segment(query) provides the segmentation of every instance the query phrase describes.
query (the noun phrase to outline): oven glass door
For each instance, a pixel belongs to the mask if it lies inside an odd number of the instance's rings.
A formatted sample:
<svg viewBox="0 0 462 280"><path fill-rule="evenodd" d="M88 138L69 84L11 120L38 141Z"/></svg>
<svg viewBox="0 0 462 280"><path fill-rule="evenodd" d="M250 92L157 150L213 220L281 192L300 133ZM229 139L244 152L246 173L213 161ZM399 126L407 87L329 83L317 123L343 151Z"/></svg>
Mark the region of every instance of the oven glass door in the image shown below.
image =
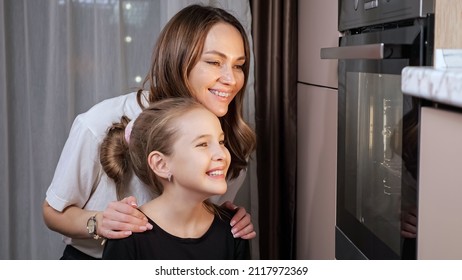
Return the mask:
<svg viewBox="0 0 462 280"><path fill-rule="evenodd" d="M401 93L401 71L407 65L424 65L423 44L424 25L414 25L387 30L375 31L342 37L340 47L373 46L382 45L381 58L373 59L339 59L339 107L337 205L336 259L362 258L375 259L395 259L412 258L416 247L406 250L406 244L415 244L415 240L406 240L401 233L401 218L405 212L416 211L416 169L411 167L416 165L416 145L417 133L409 134L410 126L415 125L416 114L418 104L410 97ZM365 51L357 56L368 55ZM340 243L351 242L346 246ZM359 252L348 252L355 249ZM406 151L412 151L411 155ZM409 258L407 251L411 253Z"/></svg>
<svg viewBox="0 0 462 280"><path fill-rule="evenodd" d="M344 196L344 209L373 234L390 248L393 253L400 254L400 226L402 162L400 144L398 140L402 129L403 96L400 91L400 75L363 73L347 72L346 114L345 147L352 147L351 149L345 148L345 160L343 164L346 169Z"/></svg>

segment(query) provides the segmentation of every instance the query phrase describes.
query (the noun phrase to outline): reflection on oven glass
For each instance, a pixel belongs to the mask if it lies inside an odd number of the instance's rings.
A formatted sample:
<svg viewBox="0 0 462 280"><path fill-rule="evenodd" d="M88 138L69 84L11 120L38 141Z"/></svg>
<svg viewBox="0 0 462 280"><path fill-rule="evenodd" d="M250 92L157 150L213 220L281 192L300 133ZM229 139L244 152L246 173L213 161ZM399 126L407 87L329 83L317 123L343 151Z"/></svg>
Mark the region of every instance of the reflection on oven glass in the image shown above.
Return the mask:
<svg viewBox="0 0 462 280"><path fill-rule="evenodd" d="M346 129L346 163L357 163L347 169L346 178L356 178L356 180L347 180L345 194L350 202L346 202L346 208L352 214L374 234L388 245L396 254L400 255L401 241L400 229L401 225L401 216L402 168L403 164L401 146L401 139L403 108L403 96L400 90L400 76L396 75L349 72L347 78L346 115L347 119L346 123L352 125ZM351 150L350 147L357 147Z"/></svg>

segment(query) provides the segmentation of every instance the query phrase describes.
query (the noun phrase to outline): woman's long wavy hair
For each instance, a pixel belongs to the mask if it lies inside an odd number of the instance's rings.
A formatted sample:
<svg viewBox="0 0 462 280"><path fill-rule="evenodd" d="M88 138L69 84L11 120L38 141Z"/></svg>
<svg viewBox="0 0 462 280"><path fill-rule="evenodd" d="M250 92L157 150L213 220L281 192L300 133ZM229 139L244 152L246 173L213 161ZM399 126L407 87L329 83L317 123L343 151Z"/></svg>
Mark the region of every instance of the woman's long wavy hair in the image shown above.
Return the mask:
<svg viewBox="0 0 462 280"><path fill-rule="evenodd" d="M243 66L244 78L244 85L230 104L226 115L219 118L226 137L227 147L230 152L232 160L228 174L228 179L236 178L242 169L246 168L248 160L256 145L256 137L254 132L243 119L243 107L244 95L249 74L250 56L249 42L244 28L234 16L222 9L214 7L198 5L191 5L181 10L169 21L160 34L152 55L152 64L148 74L144 80L142 87L138 92L138 102L142 108L143 89L149 88L149 95L148 100L151 104L164 99L174 97L192 97L192 88L189 84L188 78L191 71L198 62L202 54L205 41L208 33L213 26L218 23L227 23L236 28L242 36L246 60Z"/></svg>

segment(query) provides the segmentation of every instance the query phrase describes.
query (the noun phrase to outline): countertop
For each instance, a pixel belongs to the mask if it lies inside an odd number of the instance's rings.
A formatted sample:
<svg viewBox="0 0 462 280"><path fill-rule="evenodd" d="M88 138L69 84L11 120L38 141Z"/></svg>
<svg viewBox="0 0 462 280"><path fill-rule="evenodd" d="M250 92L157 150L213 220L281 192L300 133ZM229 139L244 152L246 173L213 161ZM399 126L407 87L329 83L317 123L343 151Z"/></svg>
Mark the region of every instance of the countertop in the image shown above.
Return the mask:
<svg viewBox="0 0 462 280"><path fill-rule="evenodd" d="M435 67L405 67L402 72L401 85L401 89L403 93L437 102L446 104L457 107L462 107L462 49L437 49L435 52Z"/></svg>
<svg viewBox="0 0 462 280"><path fill-rule="evenodd" d="M462 108L462 67L458 68L447 68L425 67L405 67L402 72L402 78L401 89L403 93L446 104Z"/></svg>

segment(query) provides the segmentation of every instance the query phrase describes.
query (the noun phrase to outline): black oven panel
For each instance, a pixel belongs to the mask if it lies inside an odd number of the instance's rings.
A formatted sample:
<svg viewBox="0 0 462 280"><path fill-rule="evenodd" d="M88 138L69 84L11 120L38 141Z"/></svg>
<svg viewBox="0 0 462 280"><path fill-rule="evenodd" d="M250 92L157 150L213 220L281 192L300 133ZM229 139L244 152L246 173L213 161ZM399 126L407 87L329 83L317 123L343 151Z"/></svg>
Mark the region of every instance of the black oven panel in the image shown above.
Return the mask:
<svg viewBox="0 0 462 280"><path fill-rule="evenodd" d="M434 14L434 0L339 0L339 31L344 31L369 26L386 23L396 22L404 20L419 18L423 18L430 14Z"/></svg>
<svg viewBox="0 0 462 280"><path fill-rule="evenodd" d="M401 92L401 72L404 67L431 65L433 56L433 8L434 0L339 0L339 29L342 33L338 47L321 49L321 58L338 59L338 135L337 182L336 259L413 259L416 255L415 238L410 238L402 233L403 216L417 212L418 172L417 144L418 140L420 101Z"/></svg>

